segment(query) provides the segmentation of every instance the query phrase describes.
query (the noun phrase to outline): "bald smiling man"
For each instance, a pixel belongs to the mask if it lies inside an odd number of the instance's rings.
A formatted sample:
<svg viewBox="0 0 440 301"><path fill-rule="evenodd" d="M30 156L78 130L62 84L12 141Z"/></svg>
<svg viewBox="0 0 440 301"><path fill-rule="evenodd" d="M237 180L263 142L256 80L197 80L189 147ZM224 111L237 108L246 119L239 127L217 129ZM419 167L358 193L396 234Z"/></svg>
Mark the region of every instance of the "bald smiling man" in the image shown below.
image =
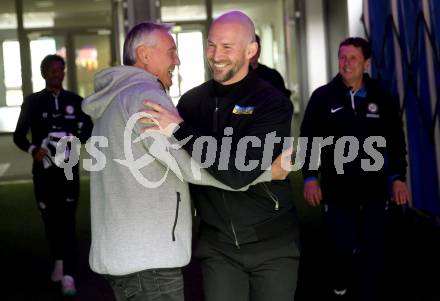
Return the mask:
<svg viewBox="0 0 440 301"><path fill-rule="evenodd" d="M212 74L213 79L189 91L182 96L177 107L179 114L147 102L150 107L148 111L160 124L163 129L174 123L180 126L173 134L179 141L192 135L192 139L183 147L192 155L195 142L201 136L215 137L217 144L217 157L208 170L216 179L233 188L247 185L259 176L271 161L262 163L266 134L273 133L278 137L290 137L290 127L292 119L292 105L288 98L271 85L261 79L249 68L250 60L257 52L254 25L250 18L242 12L235 11L224 14L214 21L209 31L206 55ZM201 220L198 245L195 255L200 259L203 275L205 297L207 301L263 301L267 300L290 301L294 299L299 258L298 239L298 221L289 179L258 184L243 192L222 190L218 188L191 184L191 195ZM248 144L243 152L238 141L244 137L254 137L260 139L262 145ZM222 142L225 136L232 140L230 156L220 156ZM247 170L237 167L241 157L246 159L241 168L252 160L260 162L256 169ZM282 140L274 144L272 160L282 152ZM213 153L205 147L200 160Z"/></svg>

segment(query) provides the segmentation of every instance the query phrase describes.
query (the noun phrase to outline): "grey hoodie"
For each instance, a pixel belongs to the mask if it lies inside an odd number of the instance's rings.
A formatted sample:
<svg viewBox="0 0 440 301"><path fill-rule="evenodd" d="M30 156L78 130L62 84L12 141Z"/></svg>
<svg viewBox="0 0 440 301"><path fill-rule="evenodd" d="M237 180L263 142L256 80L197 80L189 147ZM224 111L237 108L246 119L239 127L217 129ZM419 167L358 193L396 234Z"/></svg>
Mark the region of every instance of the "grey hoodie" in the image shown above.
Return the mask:
<svg viewBox="0 0 440 301"><path fill-rule="evenodd" d="M189 191L187 182L230 190L230 188L217 181L204 170L199 168L200 178L194 171L195 162L183 149L174 149L166 138L155 136L138 141L134 140L141 135L141 125L136 121L133 129L124 134L127 123L132 115L144 109L143 100L150 99L169 109L175 110L171 100L163 90L157 78L151 74L137 67L120 66L107 69L97 74L95 80L95 93L85 99L82 104L83 111L94 119L93 136L103 136L109 143L100 145L99 150L106 159L105 167L99 171L91 171L91 217L92 239L89 261L92 270L100 274L123 275L148 269L182 267L189 262L191 254L191 220ZM271 180L271 171L266 171L251 184ZM134 160L143 159L135 162L143 165L130 169L127 158L132 155ZM94 145L87 144L90 151ZM132 148L127 152L127 146Z"/></svg>

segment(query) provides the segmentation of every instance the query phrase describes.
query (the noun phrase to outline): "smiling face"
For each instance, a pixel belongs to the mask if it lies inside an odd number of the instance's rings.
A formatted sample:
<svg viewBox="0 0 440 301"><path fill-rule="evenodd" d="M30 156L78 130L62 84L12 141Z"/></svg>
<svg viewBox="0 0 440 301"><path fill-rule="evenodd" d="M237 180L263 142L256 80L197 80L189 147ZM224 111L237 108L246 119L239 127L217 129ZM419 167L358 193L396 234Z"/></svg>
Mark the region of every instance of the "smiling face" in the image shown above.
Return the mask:
<svg viewBox="0 0 440 301"><path fill-rule="evenodd" d="M158 77L159 79L166 89L170 88L172 84L172 73L176 65L180 65L180 61L177 52L176 44L170 33L164 30L157 30L151 33L152 37L151 37L154 42L152 46L141 45L136 49L137 59L135 66L139 67Z"/></svg>
<svg viewBox="0 0 440 301"><path fill-rule="evenodd" d="M157 76L164 86L168 89L172 86L172 73L176 65L180 65L180 61L178 56L177 51L176 45L170 33L162 30L155 32L156 37L156 45L150 48L150 58L148 64L148 71Z"/></svg>
<svg viewBox="0 0 440 301"><path fill-rule="evenodd" d="M248 73L250 58L254 56L257 49L256 42L252 42L249 37L250 36L245 27L237 21L225 21L223 22L214 22L210 30L208 40L207 51L206 55L214 80L222 84L227 85L235 83L244 78Z"/></svg>
<svg viewBox="0 0 440 301"><path fill-rule="evenodd" d="M339 73L341 74L344 84L356 90L362 86L363 72L368 68L369 64L369 60L365 59L361 48L350 45L345 45L340 47L338 59L339 63Z"/></svg>

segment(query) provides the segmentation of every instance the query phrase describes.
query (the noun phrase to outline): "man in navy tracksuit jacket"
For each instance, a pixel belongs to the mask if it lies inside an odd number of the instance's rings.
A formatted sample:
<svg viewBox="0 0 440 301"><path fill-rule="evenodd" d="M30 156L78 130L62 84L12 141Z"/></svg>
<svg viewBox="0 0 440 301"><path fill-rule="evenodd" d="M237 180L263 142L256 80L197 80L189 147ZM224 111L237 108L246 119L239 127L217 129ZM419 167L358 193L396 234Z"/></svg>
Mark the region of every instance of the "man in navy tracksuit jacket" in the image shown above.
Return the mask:
<svg viewBox="0 0 440 301"><path fill-rule="evenodd" d="M314 206L324 203L326 227L328 235L331 272L330 280L334 297L339 298L347 298L352 288L350 281L353 277L353 266L354 254L359 253L361 265L360 300L380 300L381 277L384 261L384 234L386 202L389 198L389 186L391 186L393 200L399 205L407 202L408 192L405 182L406 174L406 147L398 105L398 101L375 80L371 79L364 71L368 67L371 50L368 42L360 38L348 38L339 45L339 74L329 83L314 91L307 106L301 128L300 136L308 138L307 156L303 168L304 181L304 196L307 202ZM312 160L312 141L314 137L333 138L332 142L322 148L319 169L314 169L318 164ZM351 144L352 150L359 146L358 152L354 159L347 159L350 146L336 143L336 142L355 139ZM369 143L375 139L378 143Z"/></svg>
<svg viewBox="0 0 440 301"><path fill-rule="evenodd" d="M79 193L79 164L73 167L73 180L67 180L63 169L54 164L54 159L57 141L64 136L74 135L83 143L90 137L92 126L90 118L82 112L81 107L82 97L62 88L65 64L63 58L57 55L47 55L41 63L41 73L46 82L46 88L30 95L24 99L14 135L14 143L22 150L32 155L33 159L33 165L32 169L35 195L44 222L46 235L55 263L51 278L55 282L61 281L64 294L71 295L76 293L73 277L74 271L75 223L75 214ZM29 130L31 134L31 142L27 137Z"/></svg>

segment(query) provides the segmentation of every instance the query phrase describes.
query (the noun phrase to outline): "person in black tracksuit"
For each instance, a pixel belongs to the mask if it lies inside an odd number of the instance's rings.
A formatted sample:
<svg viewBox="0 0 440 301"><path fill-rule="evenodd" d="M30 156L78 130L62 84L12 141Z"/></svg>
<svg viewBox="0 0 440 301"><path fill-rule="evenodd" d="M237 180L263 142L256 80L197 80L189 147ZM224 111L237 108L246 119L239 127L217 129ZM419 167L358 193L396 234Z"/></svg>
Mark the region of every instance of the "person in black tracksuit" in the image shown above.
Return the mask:
<svg viewBox="0 0 440 301"><path fill-rule="evenodd" d="M371 50L368 42L361 38L348 38L341 43L339 50L339 74L329 83L314 91L307 106L302 123L300 136L308 138L307 154L303 170L304 180L304 197L309 204L315 206L323 202L325 210L325 225L328 236L331 269L330 284L335 298L346 298L357 284L349 283L355 274L353 269L355 258L359 257L361 264L360 270L359 299L364 300L380 300L381 296L382 274L384 266L384 235L386 203L390 196L389 186L391 186L393 200L400 205L408 201L408 191L405 184L406 170L406 147L397 100L381 86L379 82L370 78L364 71L368 66ZM338 169L336 141L342 137L354 137L359 143L359 152L355 159L343 165L343 175ZM385 137L386 145L372 145L384 160L384 165L369 172L365 167L366 162L374 166L377 159L371 151L365 148L366 138L375 136ZM322 148L320 165L318 171L311 168L316 162L311 161L313 137L333 137L333 143ZM349 148L347 144L343 150L345 157Z"/></svg>
<svg viewBox="0 0 440 301"><path fill-rule="evenodd" d="M283 271L279 265L285 264L283 256L297 259L299 253L295 243L298 237L298 222L289 180L260 183L243 192L233 192L207 186L190 185L191 195L201 220L199 232L199 248L196 254L201 259L207 300L245 300L248 292L242 285L241 279L248 272L253 293L260 295L261 300L269 300L262 296L279 296L280 300L285 300L277 290L289 281L294 284L296 280L296 271L287 262L287 269ZM184 121L174 135L179 141L193 134L193 139L183 147L193 155L194 140L201 136L211 136L221 143L226 128L233 128L230 157L227 168L219 168L219 155L214 164L207 170L220 181L233 188L239 188L252 182L262 171L261 165L251 171L240 171L236 166L235 156L239 140L246 136L254 136L262 140L261 147L249 147L246 153L248 160L261 160L266 133L274 132L279 137L289 137L292 112L292 106L289 100L269 84L260 79L254 72L250 72L244 79L239 82L225 86L212 80L186 93L180 100L177 108ZM271 266L276 285L268 281L268 286L258 282L270 275L268 270ZM272 154L276 156L281 153L282 143L277 143ZM237 259L230 267L224 264L229 261L223 256ZM267 276L260 275L258 269L268 269ZM227 285L229 281L235 283L235 287L228 290ZM253 112L248 114L239 111L245 107ZM242 260L245 255L249 261L249 266ZM264 266L264 261L274 260ZM220 154L219 142L216 154ZM236 267L240 264L244 265L241 269Z"/></svg>
<svg viewBox="0 0 440 301"><path fill-rule="evenodd" d="M207 55L214 79L194 88L183 95L177 107L180 117L162 108L150 113L163 129L170 124L179 124L179 128L173 132L174 138L181 140L193 136L183 147L196 160L203 165L215 155L215 160L207 169L218 180L233 188L240 188L253 182L272 162L282 151L284 137L289 137L293 110L290 100L273 86L263 80L254 72L249 70L249 61L256 50L253 22L241 12L228 12L214 21L209 33ZM201 220L196 254L201 264L206 301L219 301L266 300L289 301L294 299L299 258L298 237L298 221L289 180L259 183L242 192L228 191L206 186L190 185L191 196L195 203L196 211ZM210 145L201 151L200 137L209 137ZM270 132L280 140L269 137L265 147L265 139ZM258 161L252 170L245 167Z"/></svg>
<svg viewBox="0 0 440 301"><path fill-rule="evenodd" d="M259 63L259 59L261 51L261 43L260 39L258 35L256 35L256 41L258 45L258 50L255 56L251 59L250 64L253 70L257 73L259 77L271 84L289 98L290 98L291 92L290 90L286 88L283 77L281 75L277 70L269 67L263 64Z"/></svg>
<svg viewBox="0 0 440 301"><path fill-rule="evenodd" d="M73 169L73 180L67 180L63 169L56 166L54 162L54 158L56 151L56 143L62 136L74 135L83 143L90 137L92 126L90 118L82 112L81 107L82 98L74 93L62 89L65 63L62 57L55 55L49 55L41 62L41 72L46 81L46 88L39 92L34 93L25 98L13 137L16 145L33 156L33 164L32 168L35 197L44 222L46 235L55 263L51 278L55 281L62 281L64 294L75 294L74 281L64 276L74 277L75 226L75 214L79 193L79 170L78 163ZM31 133L31 141L26 137L30 129Z"/></svg>

